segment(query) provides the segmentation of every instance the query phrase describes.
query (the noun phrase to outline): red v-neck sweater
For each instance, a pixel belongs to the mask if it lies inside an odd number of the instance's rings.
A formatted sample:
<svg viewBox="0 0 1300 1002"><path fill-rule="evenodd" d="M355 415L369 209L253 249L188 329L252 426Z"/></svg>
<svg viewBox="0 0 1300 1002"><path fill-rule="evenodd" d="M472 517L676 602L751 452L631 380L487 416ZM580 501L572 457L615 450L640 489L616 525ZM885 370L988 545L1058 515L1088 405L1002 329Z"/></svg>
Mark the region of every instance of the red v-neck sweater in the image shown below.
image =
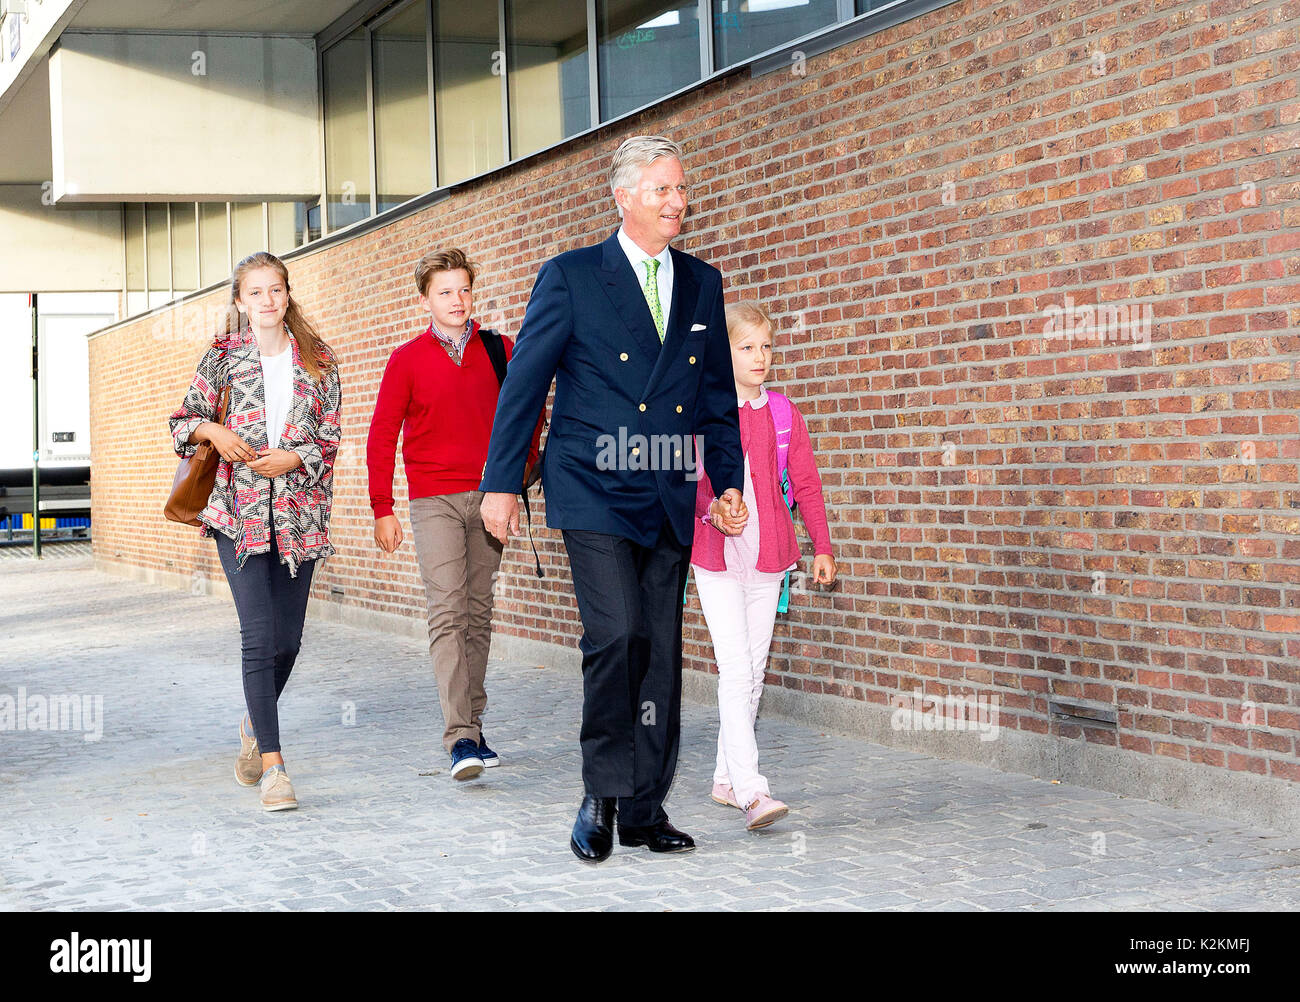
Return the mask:
<svg viewBox="0 0 1300 1002"><path fill-rule="evenodd" d="M383 376L366 443L370 501L376 519L393 513L392 487L398 434L402 434L402 455L411 499L477 490L484 469L499 390L496 374L475 326L458 367L429 329L392 352ZM510 338L502 337L508 361L514 348ZM535 433L529 459L536 460L537 440Z"/></svg>

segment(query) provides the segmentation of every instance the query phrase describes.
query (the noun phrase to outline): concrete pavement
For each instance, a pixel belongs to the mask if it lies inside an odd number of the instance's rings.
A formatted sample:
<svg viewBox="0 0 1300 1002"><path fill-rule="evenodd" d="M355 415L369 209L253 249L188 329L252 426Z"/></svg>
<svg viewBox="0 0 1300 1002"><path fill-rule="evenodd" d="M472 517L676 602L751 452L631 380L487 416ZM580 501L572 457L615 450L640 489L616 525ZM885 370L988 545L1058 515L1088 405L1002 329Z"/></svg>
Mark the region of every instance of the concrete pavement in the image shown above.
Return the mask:
<svg viewBox="0 0 1300 1002"><path fill-rule="evenodd" d="M505 763L476 781L455 783L440 745L441 717L423 642L309 619L300 660L281 704L285 756L302 808L270 815L232 777L241 704L237 618L228 599L168 590L96 572L84 554L56 560L8 559L0 563L0 703L60 697L67 729L0 729L0 907L7 909L315 909L902 910L1293 909L1300 906L1300 838L1115 795L890 749L778 719L760 719L760 752L775 794L793 808L790 817L761 833L746 833L740 813L708 800L718 720L712 707L686 704L679 771L667 808L674 823L697 837L697 852L672 857L621 849L597 868L578 863L566 845L580 794L578 735L581 679L569 671L493 662L485 733ZM84 711L78 729L71 729L73 705Z"/></svg>

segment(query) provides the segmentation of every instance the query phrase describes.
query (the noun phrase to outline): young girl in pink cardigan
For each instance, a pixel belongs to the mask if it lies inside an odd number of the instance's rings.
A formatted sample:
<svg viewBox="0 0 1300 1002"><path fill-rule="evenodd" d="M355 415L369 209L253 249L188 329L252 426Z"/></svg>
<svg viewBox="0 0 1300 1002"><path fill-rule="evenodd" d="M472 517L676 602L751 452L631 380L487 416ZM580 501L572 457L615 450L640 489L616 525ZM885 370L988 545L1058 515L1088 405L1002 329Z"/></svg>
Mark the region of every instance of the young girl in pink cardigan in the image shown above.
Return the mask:
<svg viewBox="0 0 1300 1002"><path fill-rule="evenodd" d="M830 585L836 576L819 476L807 429L797 408L782 395L764 390L772 359L773 324L758 303L742 303L726 309L744 457L744 499L749 516L740 535L725 536L718 516L707 515L714 493L705 473L698 482L696 512L703 525L695 533L691 561L701 605L712 640L719 674L718 693L720 728L712 800L744 810L748 830L767 826L788 814L788 806L772 797L766 778L759 772L754 728L777 611L786 572L796 567L801 553L786 495L797 505L814 544L813 581Z"/></svg>

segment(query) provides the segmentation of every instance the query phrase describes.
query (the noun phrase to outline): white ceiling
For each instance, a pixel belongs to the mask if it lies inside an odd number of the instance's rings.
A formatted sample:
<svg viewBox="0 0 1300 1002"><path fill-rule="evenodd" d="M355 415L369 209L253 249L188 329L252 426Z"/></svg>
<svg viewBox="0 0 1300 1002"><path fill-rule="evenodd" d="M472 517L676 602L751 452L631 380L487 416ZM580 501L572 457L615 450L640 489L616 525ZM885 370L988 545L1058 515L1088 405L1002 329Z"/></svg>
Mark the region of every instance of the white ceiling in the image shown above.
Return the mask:
<svg viewBox="0 0 1300 1002"><path fill-rule="evenodd" d="M88 0L69 26L69 30L111 29L171 31L218 31L260 33L316 34L356 4L355 0L211 0Z"/></svg>

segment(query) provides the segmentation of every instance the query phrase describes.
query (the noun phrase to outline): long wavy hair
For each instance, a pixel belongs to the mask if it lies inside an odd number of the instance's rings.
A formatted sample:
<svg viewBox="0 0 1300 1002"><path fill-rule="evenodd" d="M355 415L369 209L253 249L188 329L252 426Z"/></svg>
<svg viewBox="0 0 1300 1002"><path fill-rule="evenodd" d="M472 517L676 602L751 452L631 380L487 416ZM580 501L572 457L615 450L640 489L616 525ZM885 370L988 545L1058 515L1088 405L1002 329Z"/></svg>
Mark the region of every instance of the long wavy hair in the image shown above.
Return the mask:
<svg viewBox="0 0 1300 1002"><path fill-rule="evenodd" d="M277 257L265 251L254 253L242 259L233 270L229 303L225 312L224 330L218 334L218 339L228 339L240 333L243 326L237 304L243 278L248 272L260 268L270 268L276 271L285 285L288 301L285 322L298 347L300 362L314 380L319 381L324 374L335 367L336 361L332 351L320 337L314 325L306 316L292 295L286 265Z"/></svg>

